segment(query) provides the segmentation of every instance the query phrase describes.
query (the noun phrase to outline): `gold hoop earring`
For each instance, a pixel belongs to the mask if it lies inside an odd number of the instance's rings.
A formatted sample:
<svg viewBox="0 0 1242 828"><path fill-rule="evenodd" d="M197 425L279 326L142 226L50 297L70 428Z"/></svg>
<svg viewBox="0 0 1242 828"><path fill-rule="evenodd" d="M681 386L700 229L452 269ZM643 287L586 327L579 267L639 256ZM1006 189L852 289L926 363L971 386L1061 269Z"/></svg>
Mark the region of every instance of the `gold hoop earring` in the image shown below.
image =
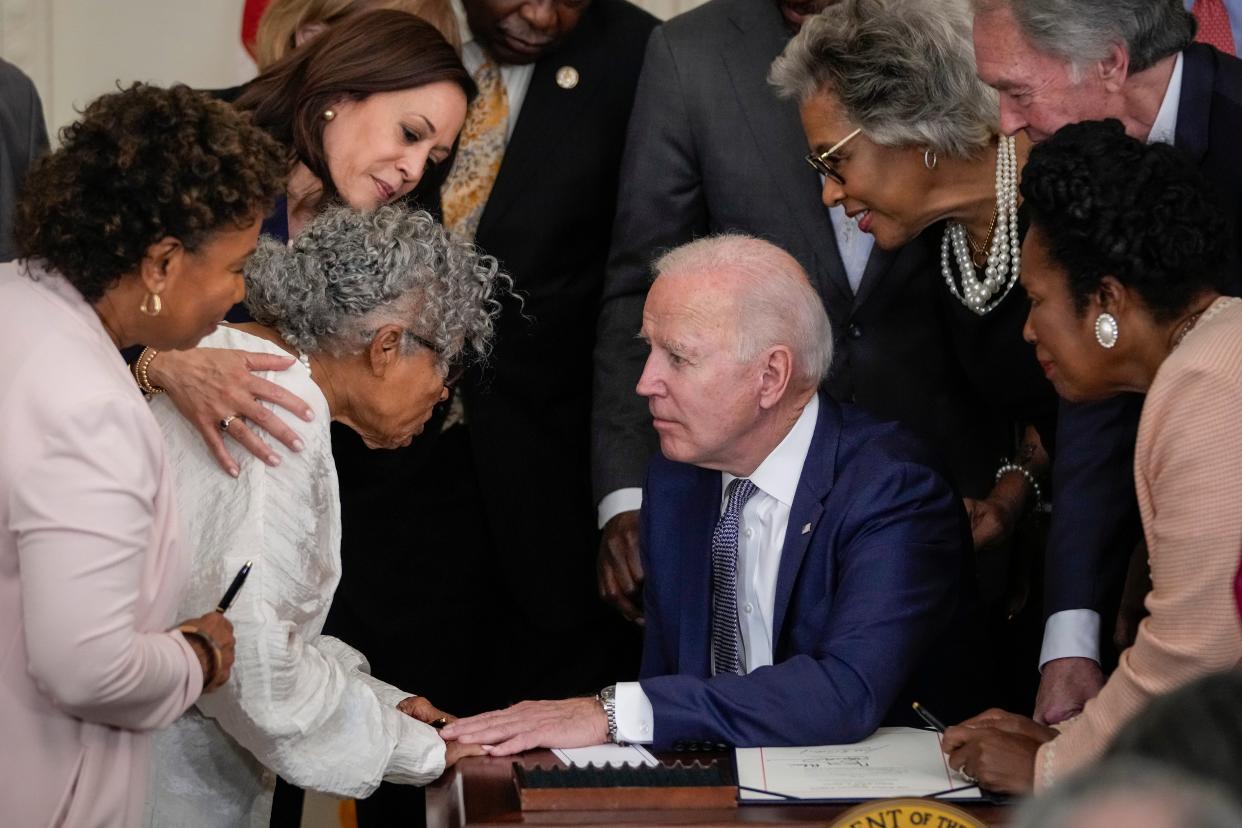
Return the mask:
<svg viewBox="0 0 1242 828"><path fill-rule="evenodd" d="M159 315L162 310L162 300L158 294L151 293L147 293L142 302L139 309L143 314L154 317Z"/></svg>
<svg viewBox="0 0 1242 828"><path fill-rule="evenodd" d="M336 116L336 112L332 109L328 109L323 112L322 116L325 121L332 121Z"/></svg>

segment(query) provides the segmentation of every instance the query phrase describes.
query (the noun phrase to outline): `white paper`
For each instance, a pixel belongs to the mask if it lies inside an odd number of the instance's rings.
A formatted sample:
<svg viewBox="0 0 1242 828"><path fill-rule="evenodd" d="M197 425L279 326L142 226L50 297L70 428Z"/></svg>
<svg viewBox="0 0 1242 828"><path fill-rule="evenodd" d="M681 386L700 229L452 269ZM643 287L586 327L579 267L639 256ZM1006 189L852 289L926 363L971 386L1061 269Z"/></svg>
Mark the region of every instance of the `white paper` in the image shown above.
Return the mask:
<svg viewBox="0 0 1242 828"><path fill-rule="evenodd" d="M585 767L589 765L638 766L648 766L653 767L659 764L658 760L642 746L634 745L605 744L582 748L564 749L554 749L553 753L569 767Z"/></svg>
<svg viewBox="0 0 1242 828"><path fill-rule="evenodd" d="M791 748L738 748L736 752L741 801L773 801L775 796L781 798L858 800L924 796L972 784L965 777L949 768L940 747L940 735L934 732L908 728L880 728L874 735L856 744ZM980 799L978 787L943 795L943 799Z"/></svg>

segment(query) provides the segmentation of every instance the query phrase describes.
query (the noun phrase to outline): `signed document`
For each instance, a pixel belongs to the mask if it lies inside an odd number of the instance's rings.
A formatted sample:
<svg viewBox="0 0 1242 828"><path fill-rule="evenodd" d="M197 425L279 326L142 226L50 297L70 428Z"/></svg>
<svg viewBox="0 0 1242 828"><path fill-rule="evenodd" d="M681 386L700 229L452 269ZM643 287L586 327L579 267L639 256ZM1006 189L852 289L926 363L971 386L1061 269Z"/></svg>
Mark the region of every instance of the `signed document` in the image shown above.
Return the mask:
<svg viewBox="0 0 1242 828"><path fill-rule="evenodd" d="M979 800L980 792L969 780L949 768L941 751L939 734L930 730L891 727L879 729L869 738L852 745L770 748L738 748L736 754L740 799L744 802L767 802L817 800L857 801L861 800L936 795L940 798L956 800Z"/></svg>

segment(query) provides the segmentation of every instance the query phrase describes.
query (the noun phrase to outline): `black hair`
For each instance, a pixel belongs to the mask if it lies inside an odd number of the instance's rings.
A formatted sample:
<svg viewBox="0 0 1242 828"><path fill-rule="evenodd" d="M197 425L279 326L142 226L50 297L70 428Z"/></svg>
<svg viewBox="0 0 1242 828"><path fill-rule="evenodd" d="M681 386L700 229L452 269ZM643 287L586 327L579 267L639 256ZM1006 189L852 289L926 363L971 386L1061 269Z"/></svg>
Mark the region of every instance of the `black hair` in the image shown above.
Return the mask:
<svg viewBox="0 0 1242 828"><path fill-rule="evenodd" d="M1166 322L1181 316L1204 291L1222 290L1227 256L1228 226L1217 198L1189 158L1168 143L1147 144L1127 136L1119 120L1070 123L1032 150L1021 181L1021 192L1032 222L1052 259L1065 269L1073 302L1080 315L1106 275L1136 291L1157 321Z"/></svg>

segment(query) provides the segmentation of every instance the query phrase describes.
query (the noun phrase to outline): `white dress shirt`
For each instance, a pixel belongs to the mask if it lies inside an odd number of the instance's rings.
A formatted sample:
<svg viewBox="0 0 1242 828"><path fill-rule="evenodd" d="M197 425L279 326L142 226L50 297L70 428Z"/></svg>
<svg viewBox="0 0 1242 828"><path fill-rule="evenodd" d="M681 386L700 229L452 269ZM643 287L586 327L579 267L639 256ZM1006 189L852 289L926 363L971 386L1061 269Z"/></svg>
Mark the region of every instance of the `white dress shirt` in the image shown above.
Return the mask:
<svg viewBox="0 0 1242 828"><path fill-rule="evenodd" d="M1082 608L1056 612L1047 619L1039 663L1041 669L1048 662L1059 658L1078 657L1100 661L1099 646L1100 616L1096 611ZM1176 57L1173 71L1161 104L1148 136L1147 143L1174 143L1180 103L1180 94L1183 72L1183 57L1180 52Z"/></svg>
<svg viewBox="0 0 1242 828"><path fill-rule="evenodd" d="M747 673L773 663L773 623L776 582L792 504L813 436L819 408L818 396L813 396L790 431L748 478L758 489L743 507L739 524L739 547L737 597L742 657ZM645 743L653 742L654 714L651 705L639 682L623 682L616 685L616 711L618 738L622 742ZM722 471L722 513L727 503L727 493L734 476ZM702 554L711 555L711 548L704 548Z"/></svg>
<svg viewBox="0 0 1242 828"><path fill-rule="evenodd" d="M837 243L837 247L851 290L857 293L874 245L874 237L869 233L865 233L858 228L857 222L845 214L844 206L838 205L830 209L830 217Z"/></svg>
<svg viewBox="0 0 1242 828"><path fill-rule="evenodd" d="M506 142L511 139L532 77L535 64L533 62L519 65L499 64L502 81L505 88L508 105L508 119ZM463 41L462 62L472 78L485 60L484 48L473 38L461 0L452 0L452 6L458 22L459 30Z"/></svg>

